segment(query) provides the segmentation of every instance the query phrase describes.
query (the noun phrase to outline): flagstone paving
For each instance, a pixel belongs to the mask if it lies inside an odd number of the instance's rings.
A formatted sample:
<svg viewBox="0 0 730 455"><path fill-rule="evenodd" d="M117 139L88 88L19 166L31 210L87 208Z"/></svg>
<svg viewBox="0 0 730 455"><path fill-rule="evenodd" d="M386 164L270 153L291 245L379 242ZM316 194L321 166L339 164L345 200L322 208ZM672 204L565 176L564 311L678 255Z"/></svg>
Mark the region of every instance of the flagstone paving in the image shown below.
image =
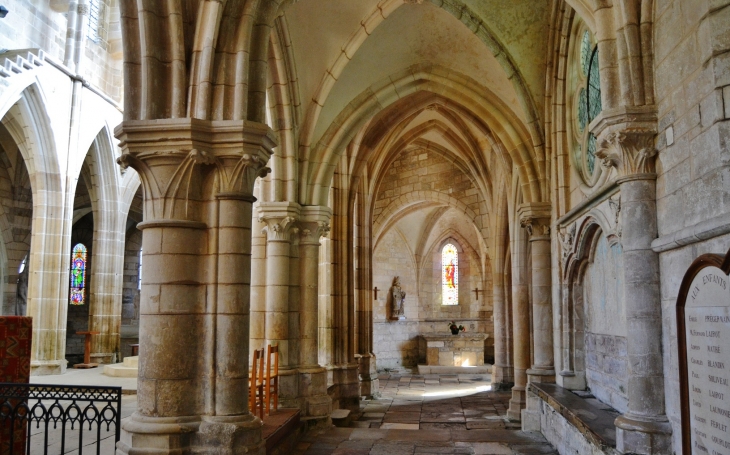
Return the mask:
<svg viewBox="0 0 730 455"><path fill-rule="evenodd" d="M319 433L305 435L292 455L366 455L435 454L510 455L558 454L540 433L521 432L519 425L505 420L511 392L492 392L488 375L418 375L389 373L380 375L380 396L376 399L363 401L351 428L332 428Z"/></svg>

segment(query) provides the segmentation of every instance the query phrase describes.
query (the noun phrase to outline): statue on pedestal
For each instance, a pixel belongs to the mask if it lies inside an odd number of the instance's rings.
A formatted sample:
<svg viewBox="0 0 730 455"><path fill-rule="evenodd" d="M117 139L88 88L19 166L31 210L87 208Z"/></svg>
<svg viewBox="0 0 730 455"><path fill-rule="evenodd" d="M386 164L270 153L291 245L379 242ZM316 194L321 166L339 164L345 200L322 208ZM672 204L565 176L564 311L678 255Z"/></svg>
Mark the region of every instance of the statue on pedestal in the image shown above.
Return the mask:
<svg viewBox="0 0 730 455"><path fill-rule="evenodd" d="M404 307L406 292L402 290L399 276L395 276L392 285L390 294L392 298L392 307L391 318L400 320L405 319L404 311Z"/></svg>

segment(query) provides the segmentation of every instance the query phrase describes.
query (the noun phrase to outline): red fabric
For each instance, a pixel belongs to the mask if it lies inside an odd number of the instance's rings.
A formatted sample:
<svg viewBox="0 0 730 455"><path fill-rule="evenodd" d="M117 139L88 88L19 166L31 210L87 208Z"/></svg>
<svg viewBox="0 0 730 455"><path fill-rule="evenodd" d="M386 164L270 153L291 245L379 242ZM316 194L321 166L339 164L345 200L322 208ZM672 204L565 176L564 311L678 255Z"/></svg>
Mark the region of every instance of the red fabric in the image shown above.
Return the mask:
<svg viewBox="0 0 730 455"><path fill-rule="evenodd" d="M13 383L28 383L30 375L30 364L32 329L32 317L9 316L0 318L0 382ZM25 425L18 425L12 430L9 423L0 423L0 455L12 454L21 455L25 453ZM14 432L13 447L10 447L10 431Z"/></svg>

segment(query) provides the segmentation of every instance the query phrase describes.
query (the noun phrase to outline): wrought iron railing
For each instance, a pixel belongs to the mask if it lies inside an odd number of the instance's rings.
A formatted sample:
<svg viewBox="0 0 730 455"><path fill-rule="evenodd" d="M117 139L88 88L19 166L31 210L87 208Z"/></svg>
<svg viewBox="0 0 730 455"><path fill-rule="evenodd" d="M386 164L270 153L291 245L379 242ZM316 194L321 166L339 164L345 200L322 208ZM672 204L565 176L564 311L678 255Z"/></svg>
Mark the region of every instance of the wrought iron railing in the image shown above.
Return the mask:
<svg viewBox="0 0 730 455"><path fill-rule="evenodd" d="M101 454L103 440L113 449L120 437L122 387L86 386L71 386L0 383L0 454L5 455L63 454L72 451ZM25 438L25 444L19 444L18 438ZM104 448L104 454L111 453L108 448ZM20 453L18 447L25 447ZM114 440L111 444L112 433Z"/></svg>

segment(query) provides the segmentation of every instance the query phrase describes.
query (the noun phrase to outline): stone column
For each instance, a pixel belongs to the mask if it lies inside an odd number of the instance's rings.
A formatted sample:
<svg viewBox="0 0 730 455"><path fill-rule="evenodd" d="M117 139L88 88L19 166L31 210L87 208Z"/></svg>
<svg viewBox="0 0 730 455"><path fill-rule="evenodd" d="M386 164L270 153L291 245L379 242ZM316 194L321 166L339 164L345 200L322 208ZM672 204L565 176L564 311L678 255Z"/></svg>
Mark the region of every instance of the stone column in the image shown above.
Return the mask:
<svg viewBox="0 0 730 455"><path fill-rule="evenodd" d="M291 353L289 349L297 349L290 345L290 311L289 307L291 238L299 231L297 223L301 206L295 203L285 202L261 202L259 206L259 221L265 223L266 241L266 303L265 332L266 344L279 345L280 401L284 406L300 407L298 400L298 384L296 374L296 360L298 353Z"/></svg>
<svg viewBox="0 0 730 455"><path fill-rule="evenodd" d="M164 454L194 453L264 454L260 422L248 409L248 358L252 190L255 179L267 173L266 163L275 144L271 130L264 125L246 121L211 121L184 119L125 121L116 131L123 153L118 161L137 170L144 186L144 222L137 225L143 232L143 267L140 312L140 356L137 411L123 422L117 454L149 453Z"/></svg>
<svg viewBox="0 0 730 455"><path fill-rule="evenodd" d="M506 385L513 382L513 379L509 363L507 325L510 321L507 317L507 312L504 284L504 272L495 270L493 273L493 302L494 338L495 360L492 369L492 382L496 389L502 388Z"/></svg>
<svg viewBox="0 0 730 455"><path fill-rule="evenodd" d="M520 235L520 241L513 242L511 250L513 254L512 269L512 297L514 360L514 384L507 416L510 420L517 421L521 420L521 411L525 406L526 401L527 371L530 365L530 337L529 304L528 289L525 280L525 273L526 267L525 260L524 243L519 232L514 235Z"/></svg>
<svg viewBox="0 0 730 455"><path fill-rule="evenodd" d="M259 210L258 209L258 202L253 207L252 251L251 256L251 324L250 337L249 358L252 358L253 350L257 349L266 348L266 336L265 332L266 316L266 235L264 231L264 224L258 221Z"/></svg>
<svg viewBox="0 0 730 455"><path fill-rule="evenodd" d="M597 157L603 160L603 166L616 168L620 188L621 220L619 229L623 251L624 297L626 308L628 363L628 411L616 419L617 437L617 448L621 453L644 454L662 454L671 452L671 428L665 415L662 346L662 326L658 256L651 248L651 242L657 237L655 154L654 140L656 121L651 112L646 112L642 109L637 112L604 112L598 125L598 144Z"/></svg>
<svg viewBox="0 0 730 455"><path fill-rule="evenodd" d="M550 203L533 203L521 206L519 210L520 224L527 231L531 248L532 321L533 355L533 365L527 372L529 382L555 382L554 356L553 345L553 320L551 300L551 266L550 253L551 249L550 240Z"/></svg>
<svg viewBox="0 0 730 455"><path fill-rule="evenodd" d="M300 321L299 358L299 397L303 401L306 417L326 417L331 411L331 400L327 394L327 372L325 368L319 365L318 357L319 275L319 264L320 238L328 235L331 211L328 207L306 206L301 209L300 238L300 302L301 306Z"/></svg>

